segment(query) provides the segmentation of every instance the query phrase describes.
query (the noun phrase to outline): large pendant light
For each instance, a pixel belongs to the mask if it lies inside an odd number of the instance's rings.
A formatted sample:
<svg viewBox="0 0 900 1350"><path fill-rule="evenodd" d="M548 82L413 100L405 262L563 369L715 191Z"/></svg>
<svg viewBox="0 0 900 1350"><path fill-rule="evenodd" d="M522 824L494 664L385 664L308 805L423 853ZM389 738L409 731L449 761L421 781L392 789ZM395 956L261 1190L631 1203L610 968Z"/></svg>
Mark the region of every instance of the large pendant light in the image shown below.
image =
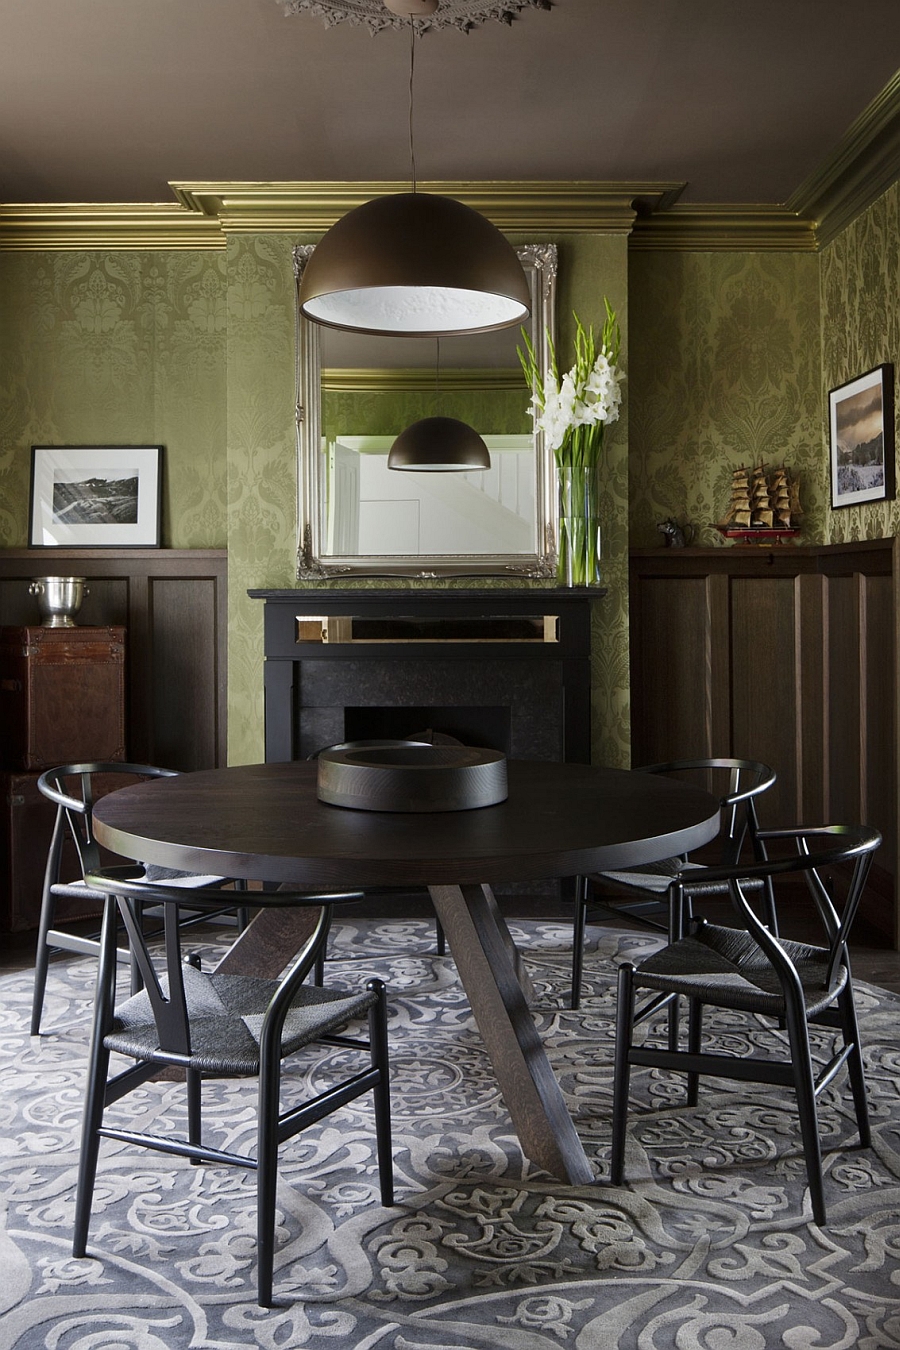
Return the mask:
<svg viewBox="0 0 900 1350"><path fill-rule="evenodd" d="M443 472L490 468L489 451L482 437L469 425L456 418L444 416L431 416L417 421L406 428L395 440L389 452L387 467L394 470Z"/></svg>
<svg viewBox="0 0 900 1350"><path fill-rule="evenodd" d="M380 335L433 336L492 331L521 323L529 315L531 301L527 278L512 246L488 219L453 198L417 192L412 127L415 33L413 14L432 12L434 0L385 0L391 11L409 14L411 40L410 59L410 149L413 191L374 199L349 212L332 226L312 253L301 281L299 307L308 319L327 326Z"/></svg>

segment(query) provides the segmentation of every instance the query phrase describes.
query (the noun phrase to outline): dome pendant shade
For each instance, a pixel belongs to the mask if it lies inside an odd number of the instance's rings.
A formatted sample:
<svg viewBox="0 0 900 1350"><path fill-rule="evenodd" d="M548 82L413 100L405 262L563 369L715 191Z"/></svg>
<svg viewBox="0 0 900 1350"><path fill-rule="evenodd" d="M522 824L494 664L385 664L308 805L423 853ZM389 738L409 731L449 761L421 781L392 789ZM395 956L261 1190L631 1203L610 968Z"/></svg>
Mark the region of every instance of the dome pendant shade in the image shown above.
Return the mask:
<svg viewBox="0 0 900 1350"><path fill-rule="evenodd" d="M448 472L490 468L490 456L485 442L471 426L457 419L444 416L434 416L419 420L407 427L395 440L388 455L388 468L396 470Z"/></svg>
<svg viewBox="0 0 900 1350"><path fill-rule="evenodd" d="M453 198L418 192L378 197L352 210L335 223L312 252L300 286L300 309L308 319L330 327L383 335L434 336L490 331L519 324L530 314L531 300L527 278L512 246L486 218Z"/></svg>

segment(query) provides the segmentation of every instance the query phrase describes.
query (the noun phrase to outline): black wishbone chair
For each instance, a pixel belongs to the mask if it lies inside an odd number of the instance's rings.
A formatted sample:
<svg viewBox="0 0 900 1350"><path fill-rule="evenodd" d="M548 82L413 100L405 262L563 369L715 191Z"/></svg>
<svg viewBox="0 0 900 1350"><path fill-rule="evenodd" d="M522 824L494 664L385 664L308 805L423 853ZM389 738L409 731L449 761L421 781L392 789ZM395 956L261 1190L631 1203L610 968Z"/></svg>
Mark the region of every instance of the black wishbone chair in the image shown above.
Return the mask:
<svg viewBox="0 0 900 1350"><path fill-rule="evenodd" d="M31 1025L31 1035L40 1034L49 960L53 953L60 950L95 956L100 949L97 935L87 936L54 928L57 901L61 899L102 906L105 895L90 890L83 877L101 865L101 855L93 833L92 808L100 790L114 790L110 780L119 777L123 786L130 782L177 776L177 770L119 761L63 764L41 774L36 785L43 796L55 804L57 811L45 870L36 954ZM149 879L165 879L189 891L213 885L221 887L227 879L219 876L202 876L149 866L144 872ZM73 841L81 873L79 878L62 880L63 849L67 836ZM248 922L247 897L234 892L224 909L236 915L239 928ZM214 916L206 910L185 914L183 922L206 922ZM124 948L120 959L129 959Z"/></svg>
<svg viewBox="0 0 900 1350"><path fill-rule="evenodd" d="M580 1006L585 932L589 909L594 904L616 915L624 915L667 933L670 942L682 934L691 915L682 912L678 887L672 884L686 873L693 873L692 895L727 894L727 885L707 880L710 889L704 890L700 882L707 866L684 855L633 868L576 878L571 997L570 1005L574 1010ZM721 829L712 847L718 851L714 866L729 866L739 861L746 844L757 861L762 855L756 842L759 826L756 800L775 783L776 773L764 763L737 758L703 758L667 762L640 767L633 772L667 775L704 788L720 799ZM673 1007L673 1036L677 1018L677 1008ZM777 927L773 912L768 918Z"/></svg>
<svg viewBox="0 0 900 1350"><path fill-rule="evenodd" d="M393 1204L393 1180L385 987L377 978L355 992L303 985L327 936L333 902L361 899L361 893L325 895L286 891L267 896L266 907L322 907L314 928L293 965L277 980L213 971L208 975L182 959L179 909L186 897L173 885L141 882L139 868L118 867L88 874L88 884L104 894L105 902L76 1199L73 1252L77 1258L85 1255L101 1137L217 1165L235 1165L257 1171L257 1291L260 1306L272 1305L278 1148L293 1136L368 1091L373 1092L381 1203ZM258 1077L256 1156L232 1153L202 1141L201 1084L202 1077ZM104 1124L104 1109L158 1074L162 1065L185 1070L187 1101L187 1138L175 1139ZM301 1104L281 1110L281 1059L316 1041L360 1050L368 1065ZM145 987L117 1008L115 1004L117 907ZM134 911L136 902L161 904L164 912L164 954L155 961ZM137 1063L108 1079L111 1051L133 1058ZM361 1018L368 1020L367 1039L343 1034L345 1023ZM210 890L197 899L213 909L227 902L228 892Z"/></svg>
<svg viewBox="0 0 900 1350"><path fill-rule="evenodd" d="M710 870L706 878L727 885L743 928L722 927L694 918L691 932L634 966L626 962L619 968L610 1180L619 1186L623 1180L630 1073L632 1066L653 1067L687 1073L687 1105L697 1105L700 1074L768 1083L795 1090L813 1217L822 1226L826 1217L816 1098L846 1063L862 1148L871 1144L859 1031L854 1003L847 940L881 835L876 830L847 825L759 832L759 842L766 851L793 845L793 853L750 865ZM822 924L823 945L780 939L753 909L751 883L804 876ZM762 1016L784 1031L788 1053L783 1059L702 1052L702 1013L705 1006ZM656 1013L672 995L685 997L690 1007L687 1050L633 1044L634 1026ZM838 1043L826 1064L817 1070L811 1054L809 1026L833 1028ZM649 1001L636 1009L636 992L648 991ZM690 881L683 882L684 899L689 899Z"/></svg>

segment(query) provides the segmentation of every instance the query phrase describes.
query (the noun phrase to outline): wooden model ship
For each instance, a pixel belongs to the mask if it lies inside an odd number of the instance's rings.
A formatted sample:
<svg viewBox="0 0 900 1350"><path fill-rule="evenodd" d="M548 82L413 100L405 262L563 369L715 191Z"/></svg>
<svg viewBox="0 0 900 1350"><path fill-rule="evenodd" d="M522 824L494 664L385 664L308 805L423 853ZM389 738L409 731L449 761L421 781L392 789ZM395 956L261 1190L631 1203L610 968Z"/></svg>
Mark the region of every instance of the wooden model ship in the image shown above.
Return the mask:
<svg viewBox="0 0 900 1350"><path fill-rule="evenodd" d="M773 542L799 534L799 519L801 515L798 481L784 465L771 471L761 462L750 472L742 466L733 472L730 504L724 518L714 526L726 537L763 542Z"/></svg>

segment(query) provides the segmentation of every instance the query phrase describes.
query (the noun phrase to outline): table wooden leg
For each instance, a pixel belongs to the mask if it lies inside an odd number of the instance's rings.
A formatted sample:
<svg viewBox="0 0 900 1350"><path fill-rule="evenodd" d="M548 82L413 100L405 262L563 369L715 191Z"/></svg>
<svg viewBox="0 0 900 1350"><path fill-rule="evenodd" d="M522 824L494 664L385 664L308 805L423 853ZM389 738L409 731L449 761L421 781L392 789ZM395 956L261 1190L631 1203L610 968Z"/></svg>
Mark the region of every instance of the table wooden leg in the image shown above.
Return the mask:
<svg viewBox="0 0 900 1350"><path fill-rule="evenodd" d="M569 1184L591 1184L595 1178L534 1025L520 971L525 969L488 886L438 886L429 888L434 907L449 939L450 949L525 1154L540 1167Z"/></svg>
<svg viewBox="0 0 900 1350"><path fill-rule="evenodd" d="M276 980L291 959L300 952L315 929L321 910L320 906L278 909L261 909L228 950L215 968L215 973L244 975ZM248 897L252 904L252 892L246 892Z"/></svg>

